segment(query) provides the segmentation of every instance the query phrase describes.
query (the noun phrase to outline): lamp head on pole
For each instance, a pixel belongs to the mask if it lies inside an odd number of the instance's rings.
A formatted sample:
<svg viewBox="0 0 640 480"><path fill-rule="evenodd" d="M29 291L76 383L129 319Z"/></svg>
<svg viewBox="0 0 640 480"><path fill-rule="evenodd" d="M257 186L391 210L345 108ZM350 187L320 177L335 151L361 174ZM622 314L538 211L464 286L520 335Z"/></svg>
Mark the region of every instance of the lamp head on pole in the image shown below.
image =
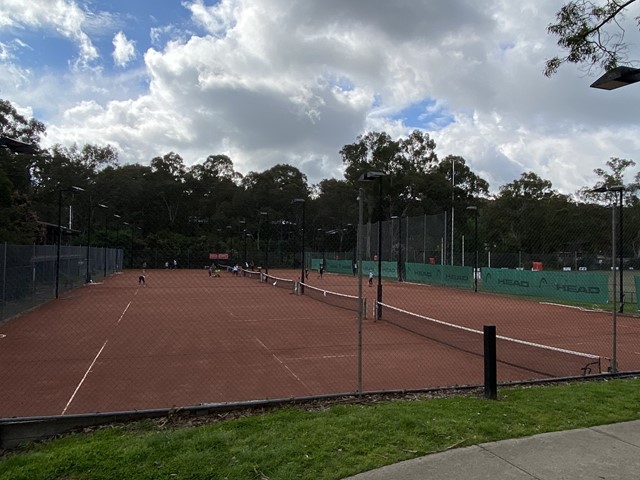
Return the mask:
<svg viewBox="0 0 640 480"><path fill-rule="evenodd" d="M623 185L616 185L608 186L604 185L599 187L595 188L590 191L592 193L616 192L621 192L625 191L625 186Z"/></svg>
<svg viewBox="0 0 640 480"><path fill-rule="evenodd" d="M608 71L590 85L591 88L595 88L607 90L611 90L626 86L640 81L640 69L624 66L620 66Z"/></svg>
<svg viewBox="0 0 640 480"><path fill-rule="evenodd" d="M33 155L38 153L38 149L34 146L30 144L25 143L12 138L4 136L0 136L0 147L6 148L11 151L15 153L29 154Z"/></svg>
<svg viewBox="0 0 640 480"><path fill-rule="evenodd" d="M365 172L359 177L359 181L372 181L379 178L383 177L386 175L382 172L376 171L368 171L370 172Z"/></svg>

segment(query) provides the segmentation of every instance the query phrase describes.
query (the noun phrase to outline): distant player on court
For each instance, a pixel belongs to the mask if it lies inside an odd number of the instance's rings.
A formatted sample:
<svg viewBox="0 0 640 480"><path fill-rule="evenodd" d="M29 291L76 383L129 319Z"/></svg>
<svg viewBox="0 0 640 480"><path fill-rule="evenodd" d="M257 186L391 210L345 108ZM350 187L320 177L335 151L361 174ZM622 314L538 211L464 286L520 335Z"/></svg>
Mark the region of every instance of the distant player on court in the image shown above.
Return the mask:
<svg viewBox="0 0 640 480"><path fill-rule="evenodd" d="M143 273L139 275L139 285L146 286L146 281L145 274Z"/></svg>
<svg viewBox="0 0 640 480"><path fill-rule="evenodd" d="M369 271L368 282L369 286L371 286L373 285L373 281L374 275L372 270Z"/></svg>

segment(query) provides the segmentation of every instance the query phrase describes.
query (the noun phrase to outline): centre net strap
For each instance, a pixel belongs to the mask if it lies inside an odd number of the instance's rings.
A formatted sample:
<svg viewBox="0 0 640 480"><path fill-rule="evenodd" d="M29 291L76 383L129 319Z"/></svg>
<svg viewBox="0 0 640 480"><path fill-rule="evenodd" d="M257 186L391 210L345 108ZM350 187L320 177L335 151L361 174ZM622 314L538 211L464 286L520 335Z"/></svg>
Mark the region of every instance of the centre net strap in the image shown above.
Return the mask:
<svg viewBox="0 0 640 480"><path fill-rule="evenodd" d="M498 362L520 368L541 375L551 377L567 377L601 373L601 357L594 355L497 335L496 340L496 354ZM379 303L383 311L382 320L419 335L450 347L480 356L484 356L483 332L470 328L445 322L381 303Z"/></svg>

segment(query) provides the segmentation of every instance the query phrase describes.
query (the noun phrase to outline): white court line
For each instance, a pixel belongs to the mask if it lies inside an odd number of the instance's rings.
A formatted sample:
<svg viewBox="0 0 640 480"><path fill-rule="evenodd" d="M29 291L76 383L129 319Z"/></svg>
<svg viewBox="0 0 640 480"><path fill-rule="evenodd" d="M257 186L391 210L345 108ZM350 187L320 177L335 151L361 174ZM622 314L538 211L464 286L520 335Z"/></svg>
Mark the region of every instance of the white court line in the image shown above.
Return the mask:
<svg viewBox="0 0 640 480"><path fill-rule="evenodd" d="M126 313L132 302L130 301L122 313L120 317L117 322L117 324L121 324L120 323Z"/></svg>
<svg viewBox="0 0 640 480"><path fill-rule="evenodd" d="M567 308L574 309L581 311L599 313L605 312L604 310L598 309L589 308L577 306L568 305L549 302L538 302L542 305L548 305Z"/></svg>
<svg viewBox="0 0 640 480"><path fill-rule="evenodd" d="M271 351L261 340L256 337L256 341L276 359L294 378L308 390L309 390L309 387L293 372L289 366L276 355L273 353Z"/></svg>
<svg viewBox="0 0 640 480"><path fill-rule="evenodd" d="M65 414L76 395L86 379L91 370L106 346L108 342L107 338L95 357L79 383L76 388L63 410L61 416ZM126 313L132 302L130 301L122 313L117 322L119 325L121 321Z"/></svg>
<svg viewBox="0 0 640 480"><path fill-rule="evenodd" d="M103 351L107 344L108 340L105 340L103 345L97 354L78 385L75 390L62 412L61 415L64 415L72 402L77 393L83 384L92 368Z"/></svg>

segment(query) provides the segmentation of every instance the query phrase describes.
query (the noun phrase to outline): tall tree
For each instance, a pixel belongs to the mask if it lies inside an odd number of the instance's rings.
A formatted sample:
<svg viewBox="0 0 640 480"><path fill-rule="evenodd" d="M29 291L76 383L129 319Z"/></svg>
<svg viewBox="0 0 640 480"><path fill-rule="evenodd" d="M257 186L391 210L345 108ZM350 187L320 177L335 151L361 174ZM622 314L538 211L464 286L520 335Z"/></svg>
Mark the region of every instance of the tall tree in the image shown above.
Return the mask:
<svg viewBox="0 0 640 480"><path fill-rule="evenodd" d="M152 174L155 192L158 197L161 201L167 214L168 226L173 226L178 218L178 214L184 194L184 184L186 171L182 157L176 153L170 152L161 157L154 157L151 161Z"/></svg>
<svg viewBox="0 0 640 480"><path fill-rule="evenodd" d="M511 252L524 251L538 253L546 253L550 250L557 250L563 241L556 237L563 230L554 228L551 215L553 211L562 211L569 199L552 189L552 183L531 172L525 172L517 179L510 183L500 187L500 192L491 208L486 215L486 221L490 224L488 236L488 241L502 251Z"/></svg>
<svg viewBox="0 0 640 480"><path fill-rule="evenodd" d="M15 153L0 147L0 225L0 241L33 243L39 233L36 214L31 205L33 169L37 156ZM38 147L40 137L45 131L44 124L34 119L28 119L18 113L14 106L6 100L0 100L0 135L12 138Z"/></svg>

